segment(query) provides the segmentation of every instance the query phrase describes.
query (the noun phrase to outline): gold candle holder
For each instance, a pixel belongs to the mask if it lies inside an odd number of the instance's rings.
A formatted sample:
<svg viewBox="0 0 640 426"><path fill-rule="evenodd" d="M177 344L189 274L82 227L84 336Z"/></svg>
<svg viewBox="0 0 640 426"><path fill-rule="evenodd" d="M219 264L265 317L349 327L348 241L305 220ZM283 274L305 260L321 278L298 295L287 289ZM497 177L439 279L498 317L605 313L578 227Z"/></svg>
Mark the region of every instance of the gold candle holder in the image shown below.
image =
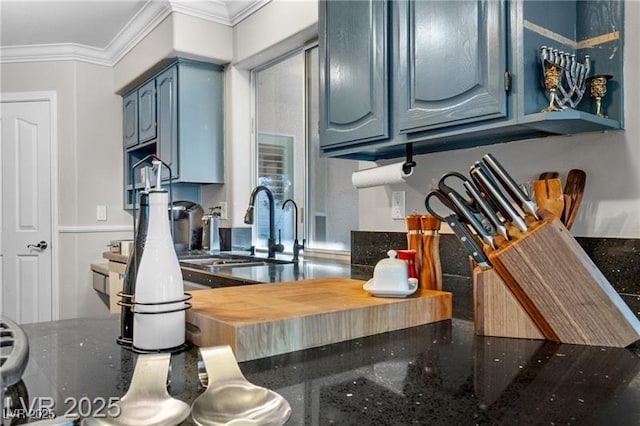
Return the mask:
<svg viewBox="0 0 640 426"><path fill-rule="evenodd" d="M556 91L559 87L563 69L560 65L556 64L545 59L544 62L544 87L548 90L550 94L549 96L550 100L549 105L541 112L547 112L560 111L562 110L555 105Z"/></svg>
<svg viewBox="0 0 640 426"><path fill-rule="evenodd" d="M590 85L590 93L591 97L595 98L596 104L596 110L595 114L600 117L606 118L607 116L602 113L602 107L601 109L602 100L607 92L607 82L614 76L606 74L598 74L588 78Z"/></svg>

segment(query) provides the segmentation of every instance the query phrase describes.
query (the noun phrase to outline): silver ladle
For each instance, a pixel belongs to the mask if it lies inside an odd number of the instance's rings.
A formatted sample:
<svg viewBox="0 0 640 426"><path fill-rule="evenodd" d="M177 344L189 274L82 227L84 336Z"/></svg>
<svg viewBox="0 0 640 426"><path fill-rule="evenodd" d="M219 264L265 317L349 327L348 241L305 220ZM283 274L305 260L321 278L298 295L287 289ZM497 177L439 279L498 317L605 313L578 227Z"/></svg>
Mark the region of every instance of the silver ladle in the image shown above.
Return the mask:
<svg viewBox="0 0 640 426"><path fill-rule="evenodd" d="M198 369L200 382L207 389L192 403L192 418L197 425L204 426L243 426L266 425L283 425L291 415L291 408L288 402L279 394L266 388L257 386L246 380L239 367L236 359L230 347L226 345L199 349Z"/></svg>
<svg viewBox="0 0 640 426"><path fill-rule="evenodd" d="M168 393L166 387L171 354L167 353L161 354L149 354L139 355L137 361L129 389L116 405L116 410L110 410L105 418L88 418L83 420L82 425L92 426L97 425L116 425L175 426L188 418L190 410L189 404L171 397Z"/></svg>

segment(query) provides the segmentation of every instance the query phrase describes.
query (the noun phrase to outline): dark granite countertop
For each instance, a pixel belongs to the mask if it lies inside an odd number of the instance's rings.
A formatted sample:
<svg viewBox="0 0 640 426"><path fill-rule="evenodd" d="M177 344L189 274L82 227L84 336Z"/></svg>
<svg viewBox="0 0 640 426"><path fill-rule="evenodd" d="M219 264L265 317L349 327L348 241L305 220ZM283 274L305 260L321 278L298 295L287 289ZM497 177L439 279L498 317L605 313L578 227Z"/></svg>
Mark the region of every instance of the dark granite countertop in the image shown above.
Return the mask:
<svg viewBox="0 0 640 426"><path fill-rule="evenodd" d="M445 276L445 289L454 293L454 319L436 323L242 363L240 368L249 381L276 391L288 400L293 410L289 425L394 425L417 424L443 425L500 424L639 424L640 418L640 344L621 349L555 344L543 341L479 337L474 335L471 317L470 279L465 277ZM31 401L36 397L54 398L56 413L61 416L69 407L69 399L121 397L128 388L137 355L117 345L115 341L119 333L119 317L113 316L107 319L78 319L26 325L25 329L31 343L31 357L22 381ZM173 356L169 393L190 404L202 391L197 381L196 364L197 347ZM16 387L9 389L8 395L16 392Z"/></svg>

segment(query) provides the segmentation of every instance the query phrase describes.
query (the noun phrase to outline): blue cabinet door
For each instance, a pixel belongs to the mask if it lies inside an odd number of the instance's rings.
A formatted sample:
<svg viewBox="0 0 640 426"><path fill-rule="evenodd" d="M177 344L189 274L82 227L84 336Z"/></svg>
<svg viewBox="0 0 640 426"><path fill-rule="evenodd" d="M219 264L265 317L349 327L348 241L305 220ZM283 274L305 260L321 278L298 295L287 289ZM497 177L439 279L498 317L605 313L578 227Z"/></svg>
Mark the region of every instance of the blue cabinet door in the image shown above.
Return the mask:
<svg viewBox="0 0 640 426"><path fill-rule="evenodd" d="M138 115L137 92L134 92L123 98L123 143L125 148L136 145L138 142Z"/></svg>
<svg viewBox="0 0 640 426"><path fill-rule="evenodd" d="M178 158L177 151L178 140L177 131L178 127L177 122L177 66L173 66L162 73L156 78L157 98L157 120L158 124L157 135L157 154L161 160L171 167L172 177L176 178L179 172L177 158ZM162 178L168 178L168 172L167 172Z"/></svg>
<svg viewBox="0 0 640 426"><path fill-rule="evenodd" d="M138 91L138 128L139 142L142 143L154 139L156 136L156 103L155 80L152 80L142 86Z"/></svg>
<svg viewBox="0 0 640 426"><path fill-rule="evenodd" d="M466 1L419 1L399 0L393 2L393 54L395 113L398 133L407 133L501 117L506 116L506 93L504 87L504 73L506 69L506 22L504 1L488 0Z"/></svg>
<svg viewBox="0 0 640 426"><path fill-rule="evenodd" d="M356 1L321 0L319 4L319 15L320 105L320 145L324 147L338 145L348 142L363 142L388 138L389 134L389 125L387 33L388 26L387 13L388 6L386 1L378 0Z"/></svg>

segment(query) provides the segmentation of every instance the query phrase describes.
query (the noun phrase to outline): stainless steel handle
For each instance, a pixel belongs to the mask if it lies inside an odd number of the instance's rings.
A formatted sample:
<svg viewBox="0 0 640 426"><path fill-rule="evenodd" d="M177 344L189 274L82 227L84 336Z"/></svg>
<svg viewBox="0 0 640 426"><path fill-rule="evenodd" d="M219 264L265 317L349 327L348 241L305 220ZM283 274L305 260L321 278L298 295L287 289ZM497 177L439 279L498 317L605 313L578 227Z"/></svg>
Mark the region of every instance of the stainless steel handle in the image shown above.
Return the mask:
<svg viewBox="0 0 640 426"><path fill-rule="evenodd" d="M533 201L524 193L515 181L494 156L490 154L483 155L483 160L515 201L519 203L524 211L534 216L536 220L540 219L537 213L537 207Z"/></svg>
<svg viewBox="0 0 640 426"><path fill-rule="evenodd" d="M471 225L483 242L489 245L492 249L496 248L493 240L493 236L487 231L476 217L467 207L462 199L457 193L452 191L447 194L458 212L462 215L463 219Z"/></svg>
<svg viewBox="0 0 640 426"><path fill-rule="evenodd" d="M481 183L482 190L487 192L490 197L500 208L501 212L506 213L505 219L509 221L521 231L526 233L527 229L526 223L501 192L494 184L489 176L485 174L484 170L480 167L473 166L469 173L476 181Z"/></svg>
<svg viewBox="0 0 640 426"><path fill-rule="evenodd" d="M502 236L507 240L510 240L505 226L498 217L496 213L483 197L479 193L475 186L469 182L464 182L463 185L468 193L475 201L478 206L483 214L489 221L494 228L496 232Z"/></svg>
<svg viewBox="0 0 640 426"><path fill-rule="evenodd" d="M48 247L48 243L45 241L41 241L37 244L29 244L28 243L27 248L34 248L42 250L44 250Z"/></svg>

